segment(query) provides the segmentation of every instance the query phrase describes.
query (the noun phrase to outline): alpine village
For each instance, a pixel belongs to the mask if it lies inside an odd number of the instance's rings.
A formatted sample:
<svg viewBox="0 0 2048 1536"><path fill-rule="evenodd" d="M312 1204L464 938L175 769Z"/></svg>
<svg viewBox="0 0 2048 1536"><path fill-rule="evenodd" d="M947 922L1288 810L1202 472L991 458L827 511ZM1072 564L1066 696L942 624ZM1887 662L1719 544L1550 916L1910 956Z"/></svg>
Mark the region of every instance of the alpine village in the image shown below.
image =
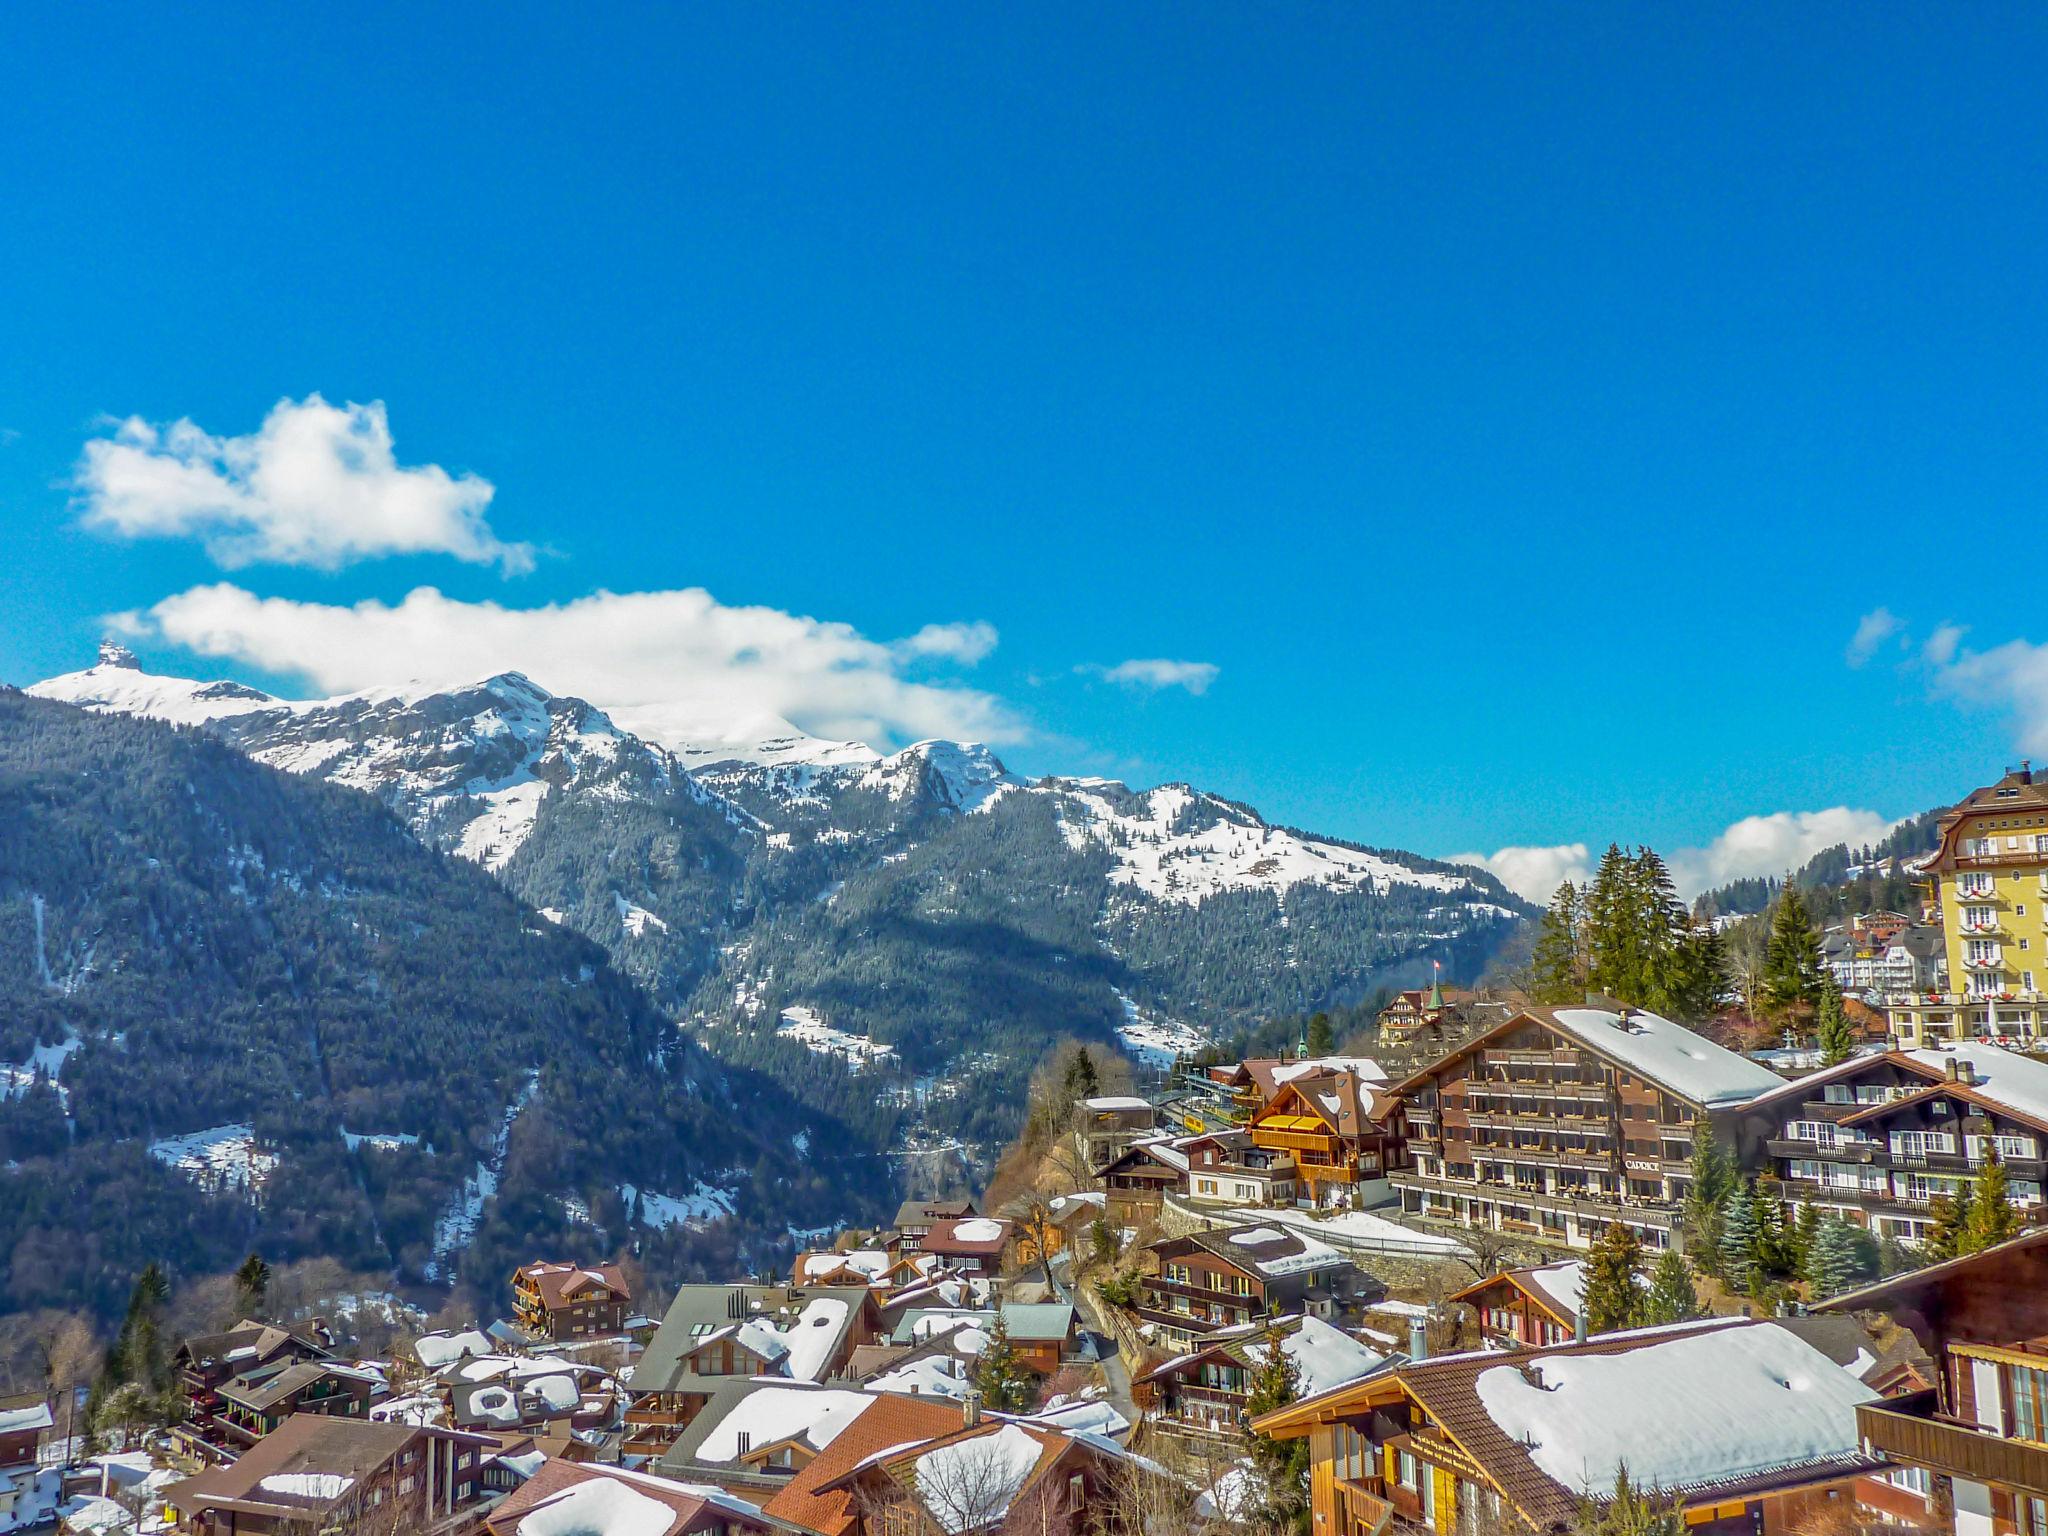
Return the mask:
<svg viewBox="0 0 2048 1536"><path fill-rule="evenodd" d="M118 1318L15 1314L0 1405L0 1531L543 1536L960 1536L1099 1532L1663 1536L1847 1536L1889 1528L1970 1536L2048 1536L2048 1055L2036 1054L2048 1020L2048 785L2021 766L1907 830L1898 847L1841 851L1835 867L1685 908L1653 851L1615 849L1467 986L1442 976L1357 1006L1276 1020L1233 1050L1050 1043L1030 1081L1019 1134L985 1179L908 1197L889 1221L789 1231L786 1261L709 1283L661 1284L639 1247L530 1253L489 1290L347 1289L336 1265L249 1257L229 1276L143 1267ZM14 1093L55 1084L63 1055L19 1070Z"/></svg>

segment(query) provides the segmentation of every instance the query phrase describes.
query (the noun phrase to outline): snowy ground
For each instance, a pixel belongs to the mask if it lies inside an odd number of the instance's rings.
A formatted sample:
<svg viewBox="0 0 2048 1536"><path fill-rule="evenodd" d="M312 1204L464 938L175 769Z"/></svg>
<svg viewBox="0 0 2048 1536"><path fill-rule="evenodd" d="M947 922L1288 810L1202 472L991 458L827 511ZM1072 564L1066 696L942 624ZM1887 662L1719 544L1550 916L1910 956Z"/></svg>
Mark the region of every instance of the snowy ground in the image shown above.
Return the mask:
<svg viewBox="0 0 2048 1536"><path fill-rule="evenodd" d="M257 1148L252 1127L246 1124L232 1124L153 1141L149 1148L150 1155L212 1189L258 1190L279 1162L277 1156Z"/></svg>
<svg viewBox="0 0 2048 1536"><path fill-rule="evenodd" d="M796 1005L782 1010L778 1036L793 1040L818 1053L840 1056L853 1066L882 1061L895 1055L893 1047L829 1026L812 1008Z"/></svg>
<svg viewBox="0 0 2048 1536"><path fill-rule="evenodd" d="M513 1124L539 1087L538 1071L530 1075L504 1113L489 1162L480 1161L466 1179L462 1190L436 1223L432 1260L424 1267L428 1279L440 1279L450 1258L465 1248L473 1237L488 1201L498 1192L498 1170L502 1167Z"/></svg>
<svg viewBox="0 0 2048 1536"><path fill-rule="evenodd" d="M1209 1043L1206 1037L1187 1024L1142 1010L1133 1000L1119 992L1117 996L1124 1012L1124 1022L1115 1029L1129 1054L1147 1064L1170 1069L1178 1056L1193 1054Z"/></svg>
<svg viewBox="0 0 2048 1536"><path fill-rule="evenodd" d="M680 1197L639 1189L629 1184L619 1186L620 1197L630 1208L637 1197L639 1204L639 1220L643 1225L660 1230L676 1226L699 1230L732 1215L736 1207L735 1191L713 1186L699 1180L690 1194Z"/></svg>
<svg viewBox="0 0 2048 1536"><path fill-rule="evenodd" d="M624 931L629 937L641 937L651 928L666 932L669 925L652 911L636 904L614 892L613 900Z"/></svg>
<svg viewBox="0 0 2048 1536"><path fill-rule="evenodd" d="M1453 1255L1463 1246L1450 1235L1420 1231L1365 1211L1339 1212L1320 1217L1306 1212L1255 1208L1229 1211L1229 1221L1285 1225L1343 1249L1358 1249L1398 1253Z"/></svg>

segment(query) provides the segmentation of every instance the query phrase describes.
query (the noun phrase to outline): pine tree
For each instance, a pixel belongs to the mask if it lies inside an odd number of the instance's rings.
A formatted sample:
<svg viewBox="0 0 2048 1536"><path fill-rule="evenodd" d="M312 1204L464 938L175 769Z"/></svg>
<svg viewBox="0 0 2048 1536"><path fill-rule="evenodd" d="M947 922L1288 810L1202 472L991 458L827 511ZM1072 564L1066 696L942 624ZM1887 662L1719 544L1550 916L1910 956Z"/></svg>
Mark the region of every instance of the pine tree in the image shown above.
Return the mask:
<svg viewBox="0 0 2048 1536"><path fill-rule="evenodd" d="M1080 1100L1098 1096L1100 1089L1099 1075L1091 1054L1085 1046L1078 1046L1071 1054L1066 1065L1063 1081L1063 1094L1069 1106Z"/></svg>
<svg viewBox="0 0 2048 1536"><path fill-rule="evenodd" d="M1800 888L1788 880L1782 891L1773 918L1766 950L1762 981L1763 1001L1776 1013L1789 1017L1817 1000L1823 967L1817 934L1811 923Z"/></svg>
<svg viewBox="0 0 2048 1536"><path fill-rule="evenodd" d="M1958 1195L1941 1194L1934 1196L1929 1205L1930 1227L1921 1248L1928 1259L1936 1262L1957 1257L1966 1252L1966 1234L1970 1219L1970 1189L1966 1184Z"/></svg>
<svg viewBox="0 0 2048 1536"><path fill-rule="evenodd" d="M1033 1375L1023 1364L1010 1338L1006 1324L999 1313L975 1368L973 1383L988 1408L997 1412L1024 1412L1036 1404L1037 1390Z"/></svg>
<svg viewBox="0 0 2048 1536"><path fill-rule="evenodd" d="M1330 1018L1326 1012L1319 1011L1311 1015L1307 1028L1306 1041L1308 1054L1315 1057L1329 1056L1336 1049L1336 1042Z"/></svg>
<svg viewBox="0 0 2048 1536"><path fill-rule="evenodd" d="M1718 1139L1709 1120L1703 1116L1694 1120L1688 1187L1682 1218L1688 1246L1706 1273L1719 1274L1726 1208L1737 1182L1733 1160Z"/></svg>
<svg viewBox="0 0 2048 1536"><path fill-rule="evenodd" d="M1639 1322L1644 1300L1638 1283L1642 1252L1638 1237L1627 1224L1618 1220L1610 1222L1586 1261L1585 1283L1581 1306L1586 1316L1588 1332L1596 1334L1634 1326Z"/></svg>
<svg viewBox="0 0 2048 1536"><path fill-rule="evenodd" d="M1586 976L1582 961L1582 925L1581 894L1574 885L1567 881L1559 886L1542 920L1532 957L1533 1001L1553 1005L1583 1003L1586 990Z"/></svg>
<svg viewBox="0 0 2048 1536"><path fill-rule="evenodd" d="M1758 1179L1752 1194L1755 1234L1753 1249L1758 1267L1767 1277L1795 1273L1798 1269L1796 1238L1787 1220L1780 1188L1773 1178Z"/></svg>
<svg viewBox="0 0 2048 1536"><path fill-rule="evenodd" d="M1719 1008L1728 986L1728 968L1721 935L1711 921L1688 922L1678 939L1670 963L1670 973L1665 985L1662 1012L1681 1023L1696 1023L1711 1018Z"/></svg>
<svg viewBox="0 0 2048 1536"><path fill-rule="evenodd" d="M1657 1490L1637 1491L1625 1462L1618 1466L1612 1495L1603 1503L1586 1496L1574 1526L1574 1536L1685 1536L1687 1528L1682 1504L1665 1500Z"/></svg>
<svg viewBox="0 0 2048 1536"><path fill-rule="evenodd" d="M1818 1236L1823 1220L1819 1207L1811 1202L1800 1205L1798 1217L1792 1229L1793 1272L1811 1281L1809 1266L1814 1243Z"/></svg>
<svg viewBox="0 0 2048 1536"><path fill-rule="evenodd" d="M1759 1272L1755 1207L1750 1191L1745 1187L1738 1187L1727 1200L1719 1249L1722 1276L1730 1290L1746 1291Z"/></svg>
<svg viewBox="0 0 2048 1536"><path fill-rule="evenodd" d="M1652 1273L1648 1295L1644 1307L1643 1322L1650 1324L1664 1324L1688 1321L1703 1315L1689 1264L1677 1249L1666 1249L1660 1256Z"/></svg>
<svg viewBox="0 0 2048 1536"><path fill-rule="evenodd" d="M1276 1440L1245 1428L1245 1451L1256 1485L1253 1496L1257 1518L1248 1524L1276 1531L1306 1532L1308 1525L1309 1440L1303 1438ZM1269 1326L1260 1355L1248 1381L1247 1424L1259 1416L1295 1402L1299 1391L1299 1373L1293 1358L1283 1349L1280 1330Z"/></svg>
<svg viewBox="0 0 2048 1536"><path fill-rule="evenodd" d="M245 1315L260 1315L271 1279L271 1266L257 1253L251 1252L235 1272L234 1280L239 1310Z"/></svg>
<svg viewBox="0 0 2048 1536"><path fill-rule="evenodd" d="M2007 1240L2019 1233L2019 1218L2010 1196L2008 1173L1993 1142L1987 1138L1985 1145L1985 1159L1974 1181L1969 1207L1963 1229L1961 1253L1971 1253Z"/></svg>
<svg viewBox="0 0 2048 1536"><path fill-rule="evenodd" d="M1854 1053L1857 1042L1855 1030L1848 1017L1844 1000L1831 970L1823 970L1816 1015L1817 1042L1823 1067L1830 1067L1848 1060Z"/></svg>
<svg viewBox="0 0 2048 1536"><path fill-rule="evenodd" d="M1860 1231L1841 1219L1831 1217L1820 1224L1808 1258L1808 1276L1815 1299L1836 1295L1851 1287L1870 1273L1875 1255L1865 1253Z"/></svg>

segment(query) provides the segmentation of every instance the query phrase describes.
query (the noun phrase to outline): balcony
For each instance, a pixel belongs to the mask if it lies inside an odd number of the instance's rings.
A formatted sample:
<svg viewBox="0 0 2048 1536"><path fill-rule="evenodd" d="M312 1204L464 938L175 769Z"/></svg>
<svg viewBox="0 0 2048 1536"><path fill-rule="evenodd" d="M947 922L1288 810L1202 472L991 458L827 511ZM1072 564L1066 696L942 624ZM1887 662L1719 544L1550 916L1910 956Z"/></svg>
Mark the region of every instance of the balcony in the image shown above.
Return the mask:
<svg viewBox="0 0 2048 1536"><path fill-rule="evenodd" d="M1326 1131L1315 1131L1269 1124L1254 1124L1249 1131L1254 1145L1272 1150L1333 1154L1343 1151L1344 1145L1342 1139Z"/></svg>
<svg viewBox="0 0 2048 1536"><path fill-rule="evenodd" d="M1336 1479L1334 1485L1337 1525L1335 1536L1384 1536L1395 1516L1394 1506L1384 1497L1384 1485L1380 1478L1366 1480Z"/></svg>
<svg viewBox="0 0 2048 1536"><path fill-rule="evenodd" d="M1857 1406L1858 1431L1872 1447L1899 1461L1930 1469L1939 1474L2025 1491L2036 1497L2048 1497L2048 1448L2008 1439L1940 1414L1933 1390Z"/></svg>
<svg viewBox="0 0 2048 1536"><path fill-rule="evenodd" d="M1773 1138L1766 1141L1766 1151L1770 1157L1844 1163L1869 1164L1878 1160L1885 1149L1877 1142L1841 1142L1831 1145L1800 1139Z"/></svg>

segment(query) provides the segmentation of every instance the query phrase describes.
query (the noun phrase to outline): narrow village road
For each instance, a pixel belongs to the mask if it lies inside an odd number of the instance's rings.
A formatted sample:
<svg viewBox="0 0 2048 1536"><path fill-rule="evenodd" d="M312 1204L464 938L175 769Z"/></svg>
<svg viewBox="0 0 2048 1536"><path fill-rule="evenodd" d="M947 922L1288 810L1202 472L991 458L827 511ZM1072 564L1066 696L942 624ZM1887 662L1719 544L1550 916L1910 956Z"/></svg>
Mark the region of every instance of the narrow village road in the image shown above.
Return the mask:
<svg viewBox="0 0 2048 1536"><path fill-rule="evenodd" d="M1091 1331L1109 1344L1109 1352L1102 1361L1108 1400L1134 1427L1142 1417L1135 1404L1129 1372L1116 1345L1116 1336L1101 1313L1102 1302L1089 1285L1082 1281L1074 1287L1075 1300Z"/></svg>

